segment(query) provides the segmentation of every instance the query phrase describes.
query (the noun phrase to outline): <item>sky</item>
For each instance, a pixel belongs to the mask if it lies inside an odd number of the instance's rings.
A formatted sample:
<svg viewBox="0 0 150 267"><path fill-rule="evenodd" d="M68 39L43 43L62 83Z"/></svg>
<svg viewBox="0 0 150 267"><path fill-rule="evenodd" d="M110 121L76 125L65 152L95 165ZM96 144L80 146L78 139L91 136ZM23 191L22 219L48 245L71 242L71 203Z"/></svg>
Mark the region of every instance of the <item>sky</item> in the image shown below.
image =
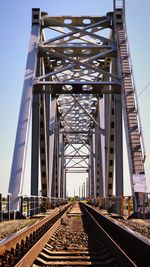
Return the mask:
<svg viewBox="0 0 150 267"><path fill-rule="evenodd" d="M94 16L101 16L112 10L113 4L113 0L21 0L23 1L17 0L3 0L0 4L0 34L1 38L0 47L0 71L1 75L0 90L0 148L0 193L6 193L8 189L8 185L11 167L19 111L25 67L28 49L28 42L30 37L31 23L31 8L39 8L52 16L59 15L72 15L81 16L85 15ZM150 25L149 17L150 1L148 0L139 1L135 0L126 0L126 20L128 33L128 37L136 86L138 95L150 81L150 53L149 49L150 39L150 33L149 29ZM150 191L150 121L149 117L150 107L150 86L148 86L138 98L145 143L146 153L147 157L145 166L146 170L146 174L149 193ZM73 195L75 188L78 192L78 187L83 183L83 179L77 182L73 177L68 184L68 193ZM29 193L29 173L27 175L24 186L24 193ZM128 182L125 182L125 194L129 194L129 190ZM127 163L125 166L125 177L127 174Z"/></svg>

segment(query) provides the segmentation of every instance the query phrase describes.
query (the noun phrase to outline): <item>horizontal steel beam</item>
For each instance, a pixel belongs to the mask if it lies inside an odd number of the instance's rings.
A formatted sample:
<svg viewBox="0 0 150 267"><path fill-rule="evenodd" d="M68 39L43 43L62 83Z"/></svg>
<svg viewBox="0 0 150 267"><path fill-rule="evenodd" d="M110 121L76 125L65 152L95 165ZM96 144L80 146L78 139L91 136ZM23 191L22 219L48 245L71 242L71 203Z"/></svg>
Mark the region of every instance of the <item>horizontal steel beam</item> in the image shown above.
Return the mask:
<svg viewBox="0 0 150 267"><path fill-rule="evenodd" d="M106 24L110 25L110 16L92 17L90 16L60 16L55 17L53 16L43 16L42 21L43 19L43 23L42 23L44 27L58 26L58 21L59 23L59 24L64 23L66 23L66 28L67 26L67 21L70 20L72 26L82 26L84 27L88 25L84 22L84 21L88 19L90 23L88 24L91 25L91 23L94 23L94 26L102 26Z"/></svg>
<svg viewBox="0 0 150 267"><path fill-rule="evenodd" d="M88 173L89 170L85 171L80 171L74 170L72 171L68 170L70 171L66 171L66 173Z"/></svg>
<svg viewBox="0 0 150 267"><path fill-rule="evenodd" d="M72 135L73 134L83 134L92 135L90 134L94 132L91 132L92 130L92 128L90 132L89 131L79 131L81 130L77 131L70 131L62 130L58 132L60 133L65 134L69 135L68 134Z"/></svg>
<svg viewBox="0 0 150 267"><path fill-rule="evenodd" d="M89 155L72 155L68 156L70 155L66 156L68 155L64 156L64 158L68 159L73 158L73 159L84 158L89 158Z"/></svg>
<svg viewBox="0 0 150 267"><path fill-rule="evenodd" d="M81 94L79 93L88 94L119 94L121 91L121 84L118 82L111 81L109 82L85 82L66 82L58 82L46 81L42 81L37 83L35 81L34 86L33 93L48 94ZM91 90L85 90L83 86L88 85L92 86ZM67 85L70 85L71 87L71 91L70 89L66 90L65 86ZM107 87L110 86L111 86L111 88ZM106 85L106 89L105 87Z"/></svg>

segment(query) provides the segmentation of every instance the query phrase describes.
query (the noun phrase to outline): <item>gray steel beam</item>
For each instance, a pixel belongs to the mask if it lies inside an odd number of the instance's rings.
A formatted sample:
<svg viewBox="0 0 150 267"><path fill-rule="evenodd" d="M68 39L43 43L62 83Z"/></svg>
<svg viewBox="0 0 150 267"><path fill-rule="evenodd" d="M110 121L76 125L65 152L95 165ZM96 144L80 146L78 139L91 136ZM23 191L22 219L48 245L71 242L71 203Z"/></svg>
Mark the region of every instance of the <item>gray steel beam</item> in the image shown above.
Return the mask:
<svg viewBox="0 0 150 267"><path fill-rule="evenodd" d="M31 114L32 96L32 82L35 77L36 73L37 57L37 50L36 48L39 41L40 33L40 10L36 8L33 12L31 36L29 43L29 47L27 60L25 74L21 103L18 123L16 137L14 152L10 178L9 187L8 191L12 195L10 207L13 210L18 210L19 200L18 195L22 193L22 187L24 175L26 154L28 138L28 134Z"/></svg>
<svg viewBox="0 0 150 267"><path fill-rule="evenodd" d="M121 94L115 94L114 97L114 107L115 125L114 131L115 135L115 182L116 196L121 197L123 196L123 142L122 123L122 101ZM113 62L112 67L115 73L121 75L119 57L113 60ZM121 208L121 201L119 205L120 206L119 209ZM120 214L120 209L119 212Z"/></svg>
<svg viewBox="0 0 150 267"><path fill-rule="evenodd" d="M49 107L47 107L46 98L47 100L47 95L40 95L40 162L41 180L41 188L42 196L47 197L48 195L48 154L48 147L47 136L48 130L47 132L48 124L47 126L49 117L46 116L50 115L48 113ZM45 66L44 62L44 58L40 58L40 63L39 67L41 74L45 74L46 69ZM41 38L44 38L42 35Z"/></svg>
<svg viewBox="0 0 150 267"><path fill-rule="evenodd" d="M60 121L59 117L57 115L57 109L56 112L56 131L55 135L56 149L56 153L55 151L56 155L55 158L56 162L55 169L55 178L56 186L55 184L56 188L56 197L60 198L60 186L59 173L59 169L61 169L61 166L59 166L59 135Z"/></svg>
<svg viewBox="0 0 150 267"><path fill-rule="evenodd" d="M70 90L66 90L64 86L69 85L69 82L68 82L61 84L57 83L52 85L51 82L49 85L49 82L39 82L36 84L34 84L34 93L49 94L88 94L86 95L93 94L119 94L121 90L121 84L117 82L113 81L101 84L103 83L96 84L92 83L91 86L91 90L88 90L84 89L85 84L86 85L90 85L89 83L84 82L81 84L74 83L70 83L70 85L73 88ZM44 88L40 86L46 84L46 89L42 89ZM109 89L106 88L108 85L111 86ZM53 86L50 86L51 85Z"/></svg>
<svg viewBox="0 0 150 267"><path fill-rule="evenodd" d="M47 127L46 122L47 124L46 113L45 96L41 95L40 98L40 159L41 169L40 167L41 173L41 184L42 196L45 196L45 198L48 194L48 170L47 149Z"/></svg>
<svg viewBox="0 0 150 267"><path fill-rule="evenodd" d="M103 173L103 167L104 167L102 163L102 151L101 138L101 134L99 130L101 121L102 114L100 114L100 109L99 102L98 100L97 114L96 118L97 124L95 126L95 177L96 175L95 179L96 189L95 187L96 193L96 198L99 197L103 197L104 195L104 190ZM98 123L98 127L97 125Z"/></svg>
<svg viewBox="0 0 150 267"><path fill-rule="evenodd" d="M62 177L62 168L63 154L63 150L62 152L63 146L63 138L62 133L61 135L59 131L59 157L58 172L58 179L59 189L58 196L59 198L62 197L62 190L63 192L62 187L62 182L63 184Z"/></svg>
<svg viewBox="0 0 150 267"><path fill-rule="evenodd" d="M145 152L143 140L142 129L139 111L136 90L133 73L128 42L127 37L126 29L124 12L124 8L120 9L115 9L114 16L114 20L116 31L116 38L118 45L118 51L120 63L119 65L121 70L122 84L122 102L124 118L126 139L128 155L129 163L129 169L131 182L131 186L132 194L135 200L134 210L139 210L143 203L144 193L148 192L147 191L146 179L144 163L145 159ZM124 1L122 0L122 5Z"/></svg>
<svg viewBox="0 0 150 267"><path fill-rule="evenodd" d="M52 163L52 170L51 185L51 197L57 197L57 182L56 178L57 180L56 173L56 166L57 162L56 164L57 159L56 152L56 137L54 134L53 147L53 151L51 151L50 156L50 160L52 161L51 165Z"/></svg>
<svg viewBox="0 0 150 267"><path fill-rule="evenodd" d="M65 173L65 166L64 168L65 164L64 149L64 141L63 136L60 132L59 137L59 173L60 189L60 196L62 199L65 195L65 190L66 192L65 186L66 188Z"/></svg>
<svg viewBox="0 0 150 267"><path fill-rule="evenodd" d="M67 171L66 169L66 173L79 173L79 174L83 173L87 173L89 171L81 170L69 170Z"/></svg>
<svg viewBox="0 0 150 267"><path fill-rule="evenodd" d="M89 169L90 175L90 198L93 199L94 199L95 195L95 183L94 168L94 153L93 148L94 150L94 143L93 145L94 139L94 137L92 133L91 142L91 148L89 153L91 154L90 161L90 165L89 163L90 167Z"/></svg>
<svg viewBox="0 0 150 267"><path fill-rule="evenodd" d="M119 197L123 196L123 143L122 124L122 110L121 95L115 95L115 164L116 182L116 196L120 196Z"/></svg>
<svg viewBox="0 0 150 267"><path fill-rule="evenodd" d="M111 23L110 16L110 15L106 14L108 15L102 16L79 16L71 16L72 24L74 26L80 26L84 27L84 30L88 30L87 29L99 26L99 27L103 26L102 27L106 24L109 23L109 28L110 26L110 21ZM58 21L63 24L66 19L70 19L70 16L55 16L51 17L47 16L44 16L42 20L43 24L45 27L49 27L58 26ZM84 19L89 19L91 22L91 24L85 27ZM75 40L75 37L74 38Z"/></svg>
<svg viewBox="0 0 150 267"><path fill-rule="evenodd" d="M55 145L54 147L55 142L54 138L55 136L53 133L50 137L49 135L49 191L50 197L54 195L51 194L54 194L54 190L53 186L54 182L53 170L54 166L55 150ZM52 96L51 95L50 104L50 116L49 127L49 131L55 129L56 123L56 98L52 98Z"/></svg>
<svg viewBox="0 0 150 267"><path fill-rule="evenodd" d="M47 167L47 175L48 173L47 178L47 196L50 196L49 188L50 182L49 177L50 179L49 174L49 126L50 110L50 95L47 94L45 97L45 108L46 124L46 130L45 128L47 138L46 139L47 154L46 159L47 157L47 163L46 161Z"/></svg>
<svg viewBox="0 0 150 267"><path fill-rule="evenodd" d="M32 111L32 137L31 146L32 144L31 153L31 195L36 196L38 196L39 188L39 132L40 128L39 121L39 113L40 97L39 95L35 95L33 96Z"/></svg>
<svg viewBox="0 0 150 267"><path fill-rule="evenodd" d="M29 125L32 102L33 97L32 154L31 193L38 196L39 154L39 144L40 146L41 178L42 190L45 196L66 197L66 173L89 173L88 182L89 198L94 198L105 195L105 189L107 195L112 195L113 191L113 182L114 152L115 154L116 196L123 196L123 158L122 135L122 110L121 94L124 90L128 92L122 98L125 101L131 98L128 81L130 77L130 88L133 84L132 70L130 68L130 60L128 54L124 57L125 49L128 50L124 25L124 6L125 0L114 0L114 13L109 13L105 16L101 17L49 17L43 13L40 23L40 13L39 9L33 9L32 29L25 75L24 85L17 132L9 189L12 196L11 209L17 209L18 205L18 196L21 192L25 167L25 160ZM128 140L131 141L133 155L135 160L132 171L133 177L131 177L133 188L133 178L138 181L138 177L144 177L143 159L142 146L134 145L134 140ZM51 31L55 31L59 34L46 41L43 29L47 27ZM108 29L109 27L112 31L109 39L101 35L103 29ZM136 134L136 127L140 126L138 119L136 125L130 129L128 128L129 135L133 130ZM106 94L103 99L99 99L98 102L93 99L93 94L100 98L102 94ZM123 102L124 111L130 115L130 108L126 109L126 103ZM74 151L67 153L67 149L70 144L73 147ZM138 114L138 108L134 95L132 98ZM39 56L40 60L37 69L37 51ZM83 147L89 151L85 153L81 149ZM139 143L142 137L141 132L139 134ZM89 23L84 23L85 19L89 19ZM141 164L136 156L140 157ZM78 94L78 96L70 96L73 94ZM58 95L58 101L56 101L56 95ZM60 152L61 145L63 152ZM118 8L118 3L122 5ZM70 23L65 22L69 19ZM106 185L103 185L104 179ZM81 148L78 144L82 144ZM144 186L144 182L140 185Z"/></svg>
<svg viewBox="0 0 150 267"><path fill-rule="evenodd" d="M113 195L114 174L114 156L115 146L114 144L115 140L114 135L115 137L114 129L115 125L114 108L114 95L108 95L110 96L105 96L105 119L107 123L106 125L105 134L106 134L105 141L105 145L106 151L105 149L106 157L105 169L106 181L106 196L108 197L112 197Z"/></svg>
<svg viewBox="0 0 150 267"><path fill-rule="evenodd" d="M85 159L89 158L89 155L71 155L73 156L69 155L71 156L67 155L66 154L65 159L73 159L84 158Z"/></svg>

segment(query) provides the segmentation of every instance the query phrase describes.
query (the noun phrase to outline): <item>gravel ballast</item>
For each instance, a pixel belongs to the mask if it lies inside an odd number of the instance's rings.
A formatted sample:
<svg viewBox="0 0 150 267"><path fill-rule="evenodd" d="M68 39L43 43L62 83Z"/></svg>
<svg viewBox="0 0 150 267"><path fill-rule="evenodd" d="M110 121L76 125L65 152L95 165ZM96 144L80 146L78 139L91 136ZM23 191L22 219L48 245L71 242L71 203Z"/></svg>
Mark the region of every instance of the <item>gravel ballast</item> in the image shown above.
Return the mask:
<svg viewBox="0 0 150 267"><path fill-rule="evenodd" d="M4 239L5 238L14 233L15 233L23 228L28 226L32 224L37 220L35 219L20 219L22 220L17 220L5 221L0 223L0 240Z"/></svg>

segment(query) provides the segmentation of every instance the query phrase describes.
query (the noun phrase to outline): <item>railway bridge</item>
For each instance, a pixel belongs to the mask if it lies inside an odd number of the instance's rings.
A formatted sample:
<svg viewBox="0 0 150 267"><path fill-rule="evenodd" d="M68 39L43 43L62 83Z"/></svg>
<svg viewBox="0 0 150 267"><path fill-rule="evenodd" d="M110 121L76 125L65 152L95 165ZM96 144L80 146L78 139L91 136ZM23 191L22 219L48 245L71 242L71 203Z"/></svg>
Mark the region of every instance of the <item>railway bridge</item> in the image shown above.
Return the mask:
<svg viewBox="0 0 150 267"><path fill-rule="evenodd" d="M66 198L66 178L68 173L87 174L86 189L87 198L95 203L102 199L114 196L113 187L118 198L124 196L123 185L124 181L123 172L124 161L123 156L123 123L124 123L131 188L134 201L134 209L137 210L142 203L147 190L144 166L145 153L142 130L133 73L128 42L125 17L125 0L113 0L114 6L112 11L98 17L86 16L79 17L69 16L51 16L37 8L32 9L32 24L22 96L15 143L9 186L9 192L11 196L11 210L18 210L19 198L22 192L26 161L26 154L29 135L29 126L32 121L31 146L31 195L38 196L40 183L42 197Z"/></svg>

